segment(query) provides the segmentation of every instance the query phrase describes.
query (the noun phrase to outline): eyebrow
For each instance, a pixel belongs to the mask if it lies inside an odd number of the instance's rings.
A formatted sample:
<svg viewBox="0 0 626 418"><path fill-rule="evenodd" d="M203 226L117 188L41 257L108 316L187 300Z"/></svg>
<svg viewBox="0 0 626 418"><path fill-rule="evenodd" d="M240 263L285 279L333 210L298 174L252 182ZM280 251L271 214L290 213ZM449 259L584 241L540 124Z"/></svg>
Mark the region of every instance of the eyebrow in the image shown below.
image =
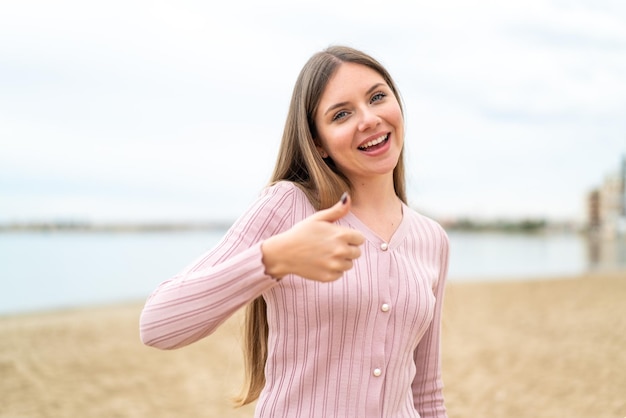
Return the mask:
<svg viewBox="0 0 626 418"><path fill-rule="evenodd" d="M324 113L324 115L328 115L327 114L335 109L342 107L348 104L348 102L341 102L330 106ZM370 94L375 90L381 86L386 86L386 83L381 82L375 84L367 90L365 94L366 96Z"/></svg>

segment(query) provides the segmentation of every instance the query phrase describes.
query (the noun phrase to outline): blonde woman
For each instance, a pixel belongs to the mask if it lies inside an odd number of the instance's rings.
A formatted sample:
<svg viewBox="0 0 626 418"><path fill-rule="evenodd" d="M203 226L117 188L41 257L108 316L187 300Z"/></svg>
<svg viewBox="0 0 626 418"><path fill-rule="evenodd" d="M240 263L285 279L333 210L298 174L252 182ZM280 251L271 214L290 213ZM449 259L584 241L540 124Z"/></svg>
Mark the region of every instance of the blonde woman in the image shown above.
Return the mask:
<svg viewBox="0 0 626 418"><path fill-rule="evenodd" d="M448 261L448 239L440 225L407 207L403 162L404 119L399 92L387 71L373 58L349 47L331 47L312 56L301 71L295 85L275 169L270 182L252 206L234 224L219 244L170 280L164 282L151 294L141 314L140 335L145 344L163 349L179 348L209 335L238 309L247 306L245 350L246 380L240 405L257 400L255 417L386 417L446 417L440 366L440 336L442 301Z"/></svg>

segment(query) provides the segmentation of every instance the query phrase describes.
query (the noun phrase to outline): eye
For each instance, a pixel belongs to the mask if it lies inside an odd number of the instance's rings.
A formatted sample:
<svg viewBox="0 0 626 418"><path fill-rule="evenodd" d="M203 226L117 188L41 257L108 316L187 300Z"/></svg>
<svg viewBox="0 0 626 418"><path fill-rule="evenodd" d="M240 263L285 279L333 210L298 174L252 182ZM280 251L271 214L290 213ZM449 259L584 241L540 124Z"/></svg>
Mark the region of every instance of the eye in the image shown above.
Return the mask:
<svg viewBox="0 0 626 418"><path fill-rule="evenodd" d="M371 102L376 102L384 99L387 95L386 93L382 92L378 92L374 94L371 99Z"/></svg>
<svg viewBox="0 0 626 418"><path fill-rule="evenodd" d="M342 110L333 115L332 121L336 121L342 119L348 115L348 112Z"/></svg>

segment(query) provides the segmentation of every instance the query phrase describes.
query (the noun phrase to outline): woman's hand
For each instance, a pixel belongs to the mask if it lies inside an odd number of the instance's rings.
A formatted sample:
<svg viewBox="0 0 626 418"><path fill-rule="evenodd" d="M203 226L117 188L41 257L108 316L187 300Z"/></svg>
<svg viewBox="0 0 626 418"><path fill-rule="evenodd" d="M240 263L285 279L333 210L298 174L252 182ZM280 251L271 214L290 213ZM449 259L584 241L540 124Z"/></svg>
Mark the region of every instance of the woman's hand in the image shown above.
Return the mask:
<svg viewBox="0 0 626 418"><path fill-rule="evenodd" d="M361 233L353 229L336 225L335 221L340 219L349 212L351 204L348 194L344 194L338 203L327 209L318 212L296 224L291 229L266 239L262 246L263 260L267 274L278 279L288 274L295 274L308 279L326 282L336 280L342 276L344 272L352 268L354 259L358 258L361 254L359 246L365 241Z"/></svg>

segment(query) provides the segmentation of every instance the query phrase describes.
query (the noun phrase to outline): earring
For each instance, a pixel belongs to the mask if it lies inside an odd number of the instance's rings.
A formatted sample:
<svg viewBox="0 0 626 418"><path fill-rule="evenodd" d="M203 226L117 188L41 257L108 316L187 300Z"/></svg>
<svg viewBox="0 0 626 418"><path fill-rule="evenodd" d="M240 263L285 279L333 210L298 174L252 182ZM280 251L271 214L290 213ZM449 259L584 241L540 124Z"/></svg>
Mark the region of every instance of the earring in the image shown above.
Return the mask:
<svg viewBox="0 0 626 418"><path fill-rule="evenodd" d="M321 153L320 154L323 159L328 158L328 154L323 150L319 152Z"/></svg>

